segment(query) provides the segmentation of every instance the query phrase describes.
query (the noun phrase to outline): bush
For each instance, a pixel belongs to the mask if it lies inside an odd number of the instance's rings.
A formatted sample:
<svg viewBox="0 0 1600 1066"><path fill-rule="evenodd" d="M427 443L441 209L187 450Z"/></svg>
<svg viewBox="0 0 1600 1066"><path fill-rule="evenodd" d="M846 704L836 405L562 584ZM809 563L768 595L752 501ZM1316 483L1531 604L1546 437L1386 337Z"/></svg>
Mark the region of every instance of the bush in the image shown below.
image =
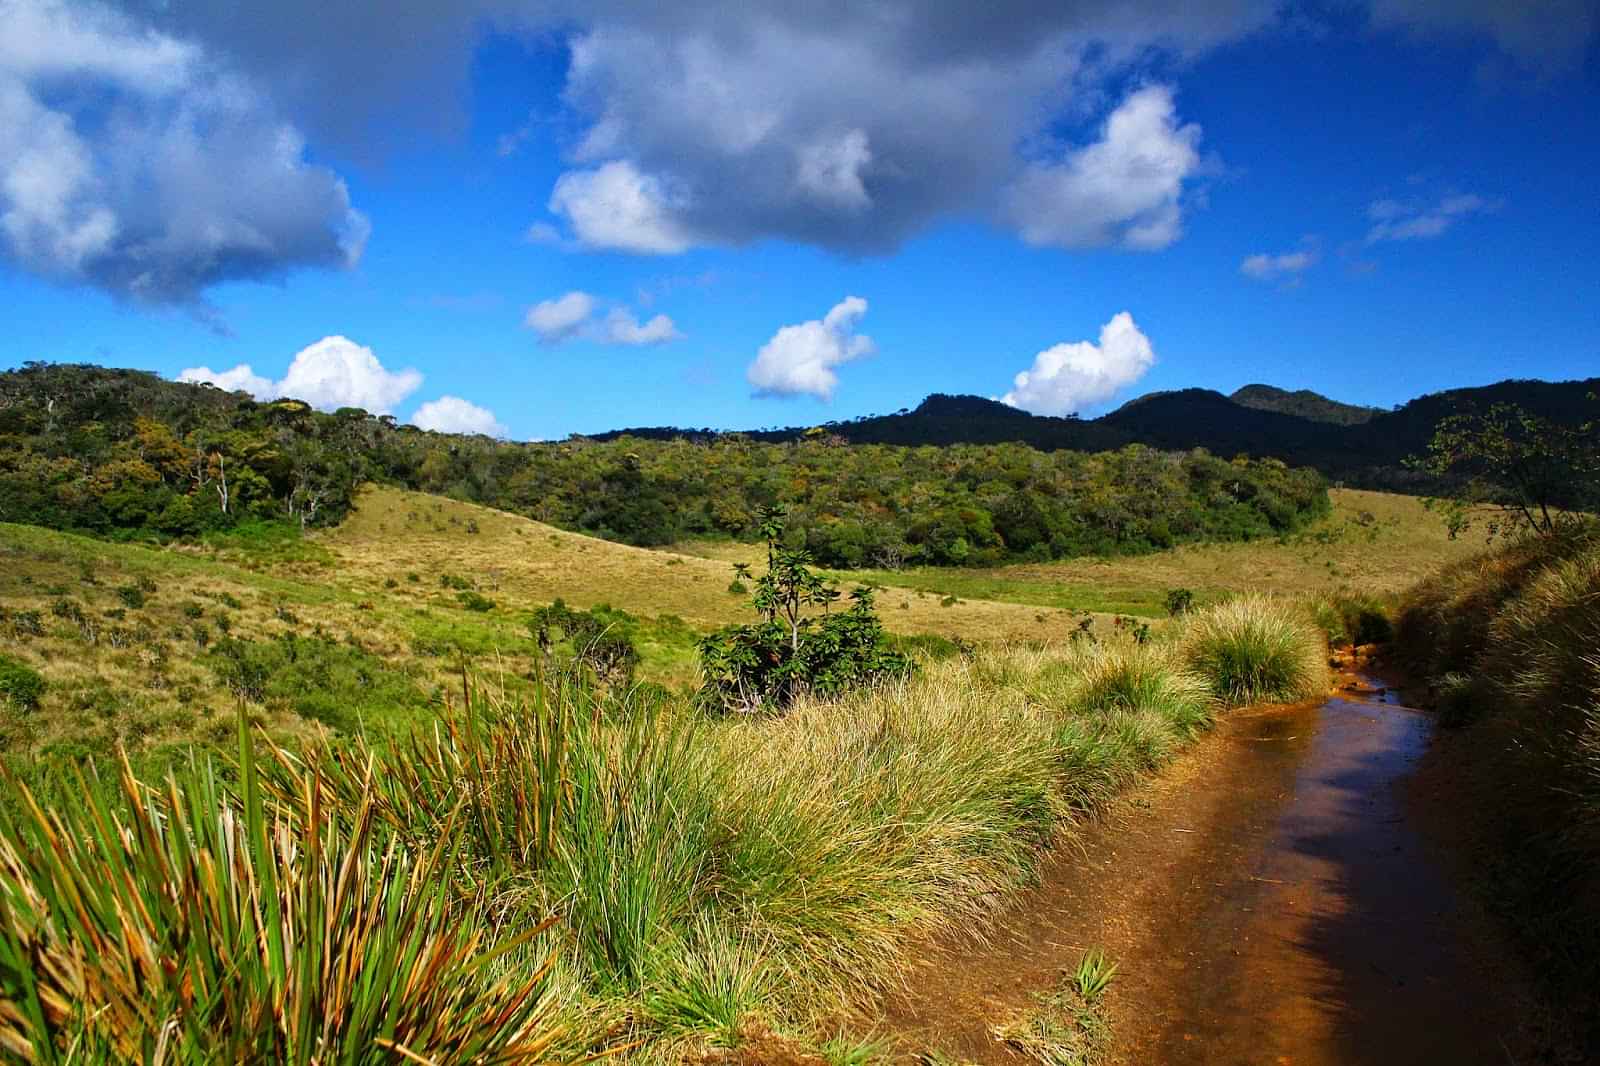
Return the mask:
<svg viewBox="0 0 1600 1066"><path fill-rule="evenodd" d="M1176 617L1187 613L1194 607L1195 597L1193 591L1187 588L1176 588L1168 591L1165 600L1165 606L1169 617Z"/></svg>
<svg viewBox="0 0 1600 1066"><path fill-rule="evenodd" d="M1262 597L1243 597L1193 613L1181 648L1186 665L1209 684L1214 694L1225 703L1234 706L1265 701L1288 701L1313 698L1325 694L1328 685L1324 639L1294 604Z"/></svg>
<svg viewBox="0 0 1600 1066"><path fill-rule="evenodd" d="M610 610L602 606L586 611L577 611L567 607L560 598L550 605L537 609L529 619L528 628L543 653L548 657L559 655L593 672L597 679L613 687L631 684L640 656L631 636L636 622L624 612Z"/></svg>
<svg viewBox="0 0 1600 1066"><path fill-rule="evenodd" d="M36 709L46 686L43 677L23 662L8 656L0 655L0 699L23 711L31 711Z"/></svg>
<svg viewBox="0 0 1600 1066"><path fill-rule="evenodd" d="M488 612L493 610L495 606L494 602L475 591L468 589L457 592L457 600L464 609L475 612Z"/></svg>
<svg viewBox="0 0 1600 1066"><path fill-rule="evenodd" d="M810 558L806 550L784 548L784 511L775 509L762 513L761 530L768 547L768 571L755 580L751 606L762 618L755 624L728 626L703 638L698 645L702 676L701 705L717 713L786 707L802 694L835 695L848 689L908 675L913 669L912 661L892 647L873 606L873 591L860 586L851 593L851 605L846 611L806 616L806 607L827 607L840 597L838 590L809 568ZM742 563L736 569L741 580L751 575Z"/></svg>
<svg viewBox="0 0 1600 1066"><path fill-rule="evenodd" d="M115 587L114 593L127 608L138 609L144 607L146 600L144 591L134 584Z"/></svg>

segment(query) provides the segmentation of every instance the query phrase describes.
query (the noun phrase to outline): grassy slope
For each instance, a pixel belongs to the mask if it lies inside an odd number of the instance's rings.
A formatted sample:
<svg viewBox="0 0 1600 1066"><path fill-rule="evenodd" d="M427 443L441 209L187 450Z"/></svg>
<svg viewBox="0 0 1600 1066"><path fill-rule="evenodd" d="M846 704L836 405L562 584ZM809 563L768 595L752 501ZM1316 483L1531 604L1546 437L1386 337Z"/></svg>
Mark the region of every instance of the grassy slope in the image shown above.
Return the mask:
<svg viewBox="0 0 1600 1066"><path fill-rule="evenodd" d="M1470 538L1450 541L1439 518L1427 512L1418 498L1386 493L1339 489L1331 490L1332 515L1301 533L1278 541L1188 546L1143 556L1104 559L1090 558L982 569L913 568L901 571L856 571L854 578L923 592L1070 610L1162 616L1167 590L1188 586L1204 601L1245 590L1301 595L1351 588L1373 595L1396 594L1432 568L1471 555L1478 543ZM732 561L753 562L760 551L756 546L725 542L694 542L676 546L673 551Z"/></svg>
<svg viewBox="0 0 1600 1066"><path fill-rule="evenodd" d="M167 550L98 541L29 527L0 525L0 608L42 612L46 635L20 640L0 625L0 647L42 672L50 685L38 712L0 714L0 738L14 754L56 746L67 753L109 752L120 742L139 753L199 737L229 737L235 699L217 682L191 632L198 621L216 640L218 616L228 616L236 636L259 639L321 631L338 642L350 638L417 687L420 697L457 687L457 661L495 662L512 685L535 664L524 622L528 609L560 596L579 608L605 602L640 616L641 676L677 686L694 677L693 643L697 632L742 618L746 597L729 591L729 558L748 557L747 545L685 545L718 558L632 548L566 532L504 512L421 494L374 488L347 522L306 542ZM1414 498L1337 490L1332 518L1292 541L1194 547L1135 558L1075 561L971 571L920 570L837 575L844 581L869 579L891 586L879 599L887 626L895 632L988 641L1057 641L1075 627L1069 609L1160 616L1166 589L1187 585L1208 599L1244 589L1299 593L1346 584L1381 592L1397 588L1422 571L1472 551L1472 544L1448 541ZM496 605L490 612L468 612L439 580L443 573L465 579ZM123 606L115 590L143 577L157 586L145 605L115 622L104 615ZM277 734L294 733L306 726L298 714L270 701L253 712ZM367 726L401 725L419 716L419 707L370 706L357 715ZM78 602L97 627L94 642L50 609L63 596ZM143 622L157 639L114 648L108 631ZM183 613L191 603L205 612L198 620Z"/></svg>

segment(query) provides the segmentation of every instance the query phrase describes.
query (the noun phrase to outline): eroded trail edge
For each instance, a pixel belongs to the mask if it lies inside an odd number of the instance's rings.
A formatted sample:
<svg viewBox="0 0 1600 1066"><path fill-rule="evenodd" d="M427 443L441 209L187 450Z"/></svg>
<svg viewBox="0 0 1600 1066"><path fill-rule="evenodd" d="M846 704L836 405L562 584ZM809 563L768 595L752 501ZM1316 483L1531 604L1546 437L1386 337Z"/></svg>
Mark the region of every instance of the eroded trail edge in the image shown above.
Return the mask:
<svg viewBox="0 0 1600 1066"><path fill-rule="evenodd" d="M1432 720L1398 704L1377 682L1358 678L1326 703L1238 711L1162 775L1124 799L1047 863L1038 886L1026 893L990 928L930 945L886 1013L889 1026L911 1045L963 1062L1027 1061L992 1035L993 1025L1028 1009L1090 947L1101 947L1121 965L1106 1006L1114 1035L1112 1061L1132 1064L1291 1063L1297 1066L1524 1062L1515 1032L1516 970L1478 912L1444 871L1427 824L1413 812L1414 772L1431 736Z"/></svg>

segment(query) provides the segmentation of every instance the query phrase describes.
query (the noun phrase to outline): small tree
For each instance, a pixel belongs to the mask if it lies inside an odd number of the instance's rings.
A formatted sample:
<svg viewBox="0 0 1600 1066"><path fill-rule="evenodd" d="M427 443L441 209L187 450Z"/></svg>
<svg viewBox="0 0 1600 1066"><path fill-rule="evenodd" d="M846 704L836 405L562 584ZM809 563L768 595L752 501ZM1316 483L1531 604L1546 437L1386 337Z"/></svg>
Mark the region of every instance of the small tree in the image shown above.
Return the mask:
<svg viewBox="0 0 1600 1066"><path fill-rule="evenodd" d="M914 667L907 657L892 649L874 608L872 589L860 586L851 593L849 609L836 613L829 611L841 592L811 567L811 556L804 550L783 547L785 512L779 507L762 512L758 529L767 545L767 570L757 578L744 563L735 567L739 580L755 586L749 603L761 619L756 623L724 627L699 641L699 653L704 681L700 696L703 706L717 713L785 707L804 692L831 695L853 687L907 675ZM811 608L821 608L820 614L806 612Z"/></svg>
<svg viewBox="0 0 1600 1066"><path fill-rule="evenodd" d="M1581 513L1600 507L1600 429L1593 420L1577 425L1553 422L1510 403L1497 403L1484 412L1469 412L1446 417L1437 425L1425 456L1408 460L1414 466L1449 482L1450 492L1440 501L1452 539L1471 526L1473 510L1486 505L1498 509L1500 515L1489 523L1489 536L1521 527L1550 536Z"/></svg>

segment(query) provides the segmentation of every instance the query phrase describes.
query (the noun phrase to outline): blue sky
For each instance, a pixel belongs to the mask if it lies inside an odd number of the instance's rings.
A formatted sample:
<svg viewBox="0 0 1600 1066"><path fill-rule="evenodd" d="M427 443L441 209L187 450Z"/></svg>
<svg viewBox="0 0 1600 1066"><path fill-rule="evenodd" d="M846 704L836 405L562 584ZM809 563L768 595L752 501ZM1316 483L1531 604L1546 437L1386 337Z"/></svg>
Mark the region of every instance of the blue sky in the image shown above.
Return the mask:
<svg viewBox="0 0 1600 1066"><path fill-rule="evenodd" d="M542 439L633 424L738 427L805 424L910 406L933 390L997 396L1034 411L1097 413L1145 390L1265 382L1385 406L1434 389L1515 378L1600 374L1600 62L1591 5L1376 0L1363 4L1069 5L1042 17L1034 4L742 5L736 9L483 0L385 18L374 3L276 5L261 18L227 18L221 5L124 5L0 0L0 362L91 361L384 410L426 426Z"/></svg>

